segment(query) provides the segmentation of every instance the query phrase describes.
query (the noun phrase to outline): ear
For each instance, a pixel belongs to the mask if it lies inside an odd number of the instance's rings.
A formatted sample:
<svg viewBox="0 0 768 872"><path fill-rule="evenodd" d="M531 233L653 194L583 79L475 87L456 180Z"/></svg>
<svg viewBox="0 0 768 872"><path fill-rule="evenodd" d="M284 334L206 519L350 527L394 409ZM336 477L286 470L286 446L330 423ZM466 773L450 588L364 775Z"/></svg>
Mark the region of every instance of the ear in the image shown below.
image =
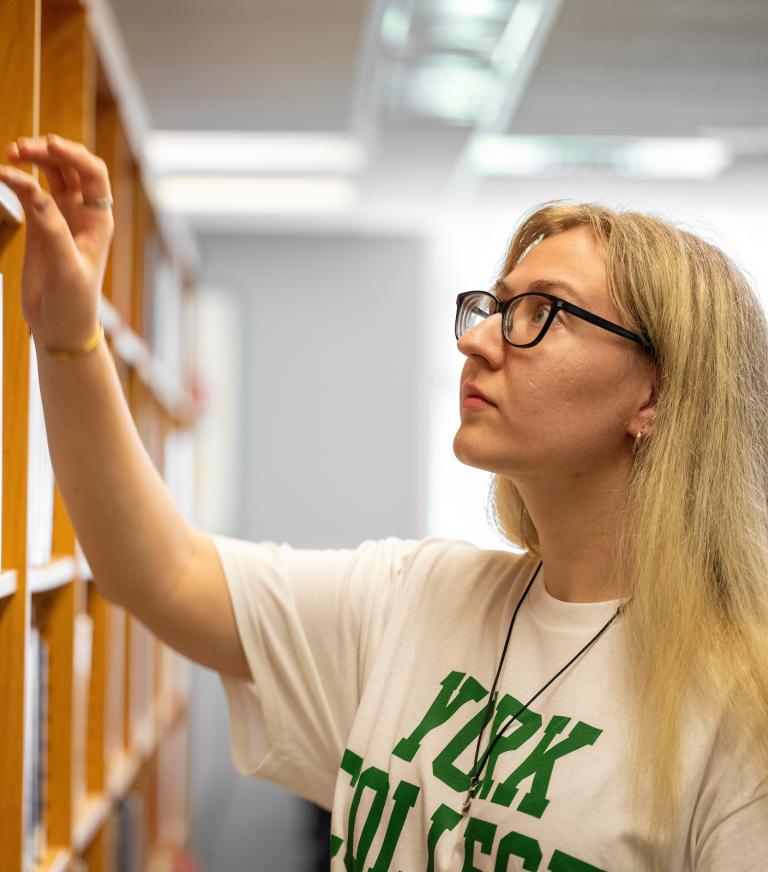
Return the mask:
<svg viewBox="0 0 768 872"><path fill-rule="evenodd" d="M656 416L659 387L659 377L655 367L650 370L647 383L644 388L644 394L636 413L628 423L628 434L634 439L640 431L646 437L652 435Z"/></svg>

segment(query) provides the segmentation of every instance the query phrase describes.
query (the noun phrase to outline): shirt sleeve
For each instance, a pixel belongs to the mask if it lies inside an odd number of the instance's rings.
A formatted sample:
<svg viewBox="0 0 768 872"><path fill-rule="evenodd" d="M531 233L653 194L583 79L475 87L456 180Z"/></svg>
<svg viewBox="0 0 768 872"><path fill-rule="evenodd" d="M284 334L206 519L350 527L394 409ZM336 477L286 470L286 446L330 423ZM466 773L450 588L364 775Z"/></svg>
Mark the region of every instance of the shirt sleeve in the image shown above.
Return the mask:
<svg viewBox="0 0 768 872"><path fill-rule="evenodd" d="M716 765L710 768L713 776L702 793L699 803L700 815L694 817L694 826L700 819L694 864L695 872L718 872L726 869L730 872L750 872L764 867L768 853L768 775L762 777L756 760L746 752L746 744L721 746L717 755Z"/></svg>
<svg viewBox="0 0 768 872"><path fill-rule="evenodd" d="M708 832L701 847L698 861L695 867L696 872L715 872L727 869L731 872L749 872L763 867L768 856L768 779L740 804L733 806Z"/></svg>
<svg viewBox="0 0 768 872"><path fill-rule="evenodd" d="M238 771L271 781L329 810L345 740L349 734L371 663L402 584L404 560L419 544L419 540L384 539L366 541L354 549L301 549L268 541L254 542L216 534L211 537L218 551L232 603L236 625L253 678L252 683L220 673L228 704L232 758Z"/></svg>

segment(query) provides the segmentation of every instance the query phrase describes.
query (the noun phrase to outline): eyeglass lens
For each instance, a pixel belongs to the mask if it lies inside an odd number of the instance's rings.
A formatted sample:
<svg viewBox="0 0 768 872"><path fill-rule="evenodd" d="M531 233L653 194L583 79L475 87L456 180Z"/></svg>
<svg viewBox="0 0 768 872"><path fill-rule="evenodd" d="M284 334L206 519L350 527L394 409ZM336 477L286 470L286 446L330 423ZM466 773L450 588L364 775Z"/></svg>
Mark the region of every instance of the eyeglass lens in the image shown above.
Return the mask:
<svg viewBox="0 0 768 872"><path fill-rule="evenodd" d="M525 345L535 340L541 331L548 318L552 305L550 300L542 296L531 294L522 297L506 310L504 329L506 340L515 345ZM457 313L456 330L457 338L489 316L494 305L492 298L484 293L470 294L464 298Z"/></svg>

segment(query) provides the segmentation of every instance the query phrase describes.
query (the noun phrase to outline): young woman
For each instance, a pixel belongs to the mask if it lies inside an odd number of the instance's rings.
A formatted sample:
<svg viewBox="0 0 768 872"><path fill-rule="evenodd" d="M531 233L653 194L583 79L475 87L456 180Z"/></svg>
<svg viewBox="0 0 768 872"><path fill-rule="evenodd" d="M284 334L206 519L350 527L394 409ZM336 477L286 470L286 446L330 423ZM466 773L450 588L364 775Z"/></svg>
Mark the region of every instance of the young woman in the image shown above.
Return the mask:
<svg viewBox="0 0 768 872"><path fill-rule="evenodd" d="M768 330L762 307L742 274L718 248L657 218L593 205L549 204L531 213L516 230L494 288L459 294L456 321L457 348L466 358L461 384L461 423L453 445L459 460L494 473L490 507L501 533L525 552L485 551L461 540L384 538L349 549L309 550L271 542L248 542L191 528L174 506L135 432L98 320L100 287L112 232L109 179L103 162L77 143L48 138L9 145L8 159L40 165L50 184L49 196L28 173L2 167L0 178L19 194L28 220L21 310L34 335L49 442L56 478L100 590L185 655L221 673L229 704L233 756L240 771L273 781L331 810L332 870L724 870L746 872L764 867L768 846Z"/></svg>

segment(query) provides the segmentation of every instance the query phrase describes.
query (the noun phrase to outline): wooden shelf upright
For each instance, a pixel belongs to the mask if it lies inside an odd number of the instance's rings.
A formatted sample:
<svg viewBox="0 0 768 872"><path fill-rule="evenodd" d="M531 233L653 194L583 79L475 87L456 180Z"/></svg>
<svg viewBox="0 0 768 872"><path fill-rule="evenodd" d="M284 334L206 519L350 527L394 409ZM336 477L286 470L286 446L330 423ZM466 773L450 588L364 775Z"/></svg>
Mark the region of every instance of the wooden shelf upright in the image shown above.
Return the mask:
<svg viewBox="0 0 768 872"><path fill-rule="evenodd" d="M2 509L0 578L0 870L61 870L107 872L118 869L118 850L133 850L140 869L170 871L174 854L184 849L190 829L187 799L189 665L138 622L99 594L54 480L49 558L38 564L30 551L30 514L41 501L30 487L33 437L33 350L20 305L25 226L12 196L0 184L0 277L2 281ZM166 457L179 437L191 439L197 409L184 383L191 379L191 335L167 343L167 326L155 313L173 310L175 324L188 324L194 302L196 265L187 237L156 208L141 153L134 87L113 55L107 8L100 0L1 0L0 11L0 162L6 163L5 145L15 138L53 132L86 145L107 162L114 199L115 234L104 281L101 314L106 336L137 430L159 472L167 476ZM44 693L36 694L46 749L42 781L42 848L30 854L28 825L31 819L29 777L30 669L41 661L38 651L46 652Z"/></svg>
<svg viewBox="0 0 768 872"><path fill-rule="evenodd" d="M0 868L14 870L20 868L22 854L24 746L24 689L26 632L29 616L26 592L26 541L28 436L27 401L29 382L29 336L20 308L20 287L24 248L23 230L10 220L0 223L0 273L3 277L3 390L2 515L0 565L4 570L15 569L17 582L15 591L0 600L0 744ZM5 0L0 5L0 120L0 143L22 135L38 135L41 0Z"/></svg>

